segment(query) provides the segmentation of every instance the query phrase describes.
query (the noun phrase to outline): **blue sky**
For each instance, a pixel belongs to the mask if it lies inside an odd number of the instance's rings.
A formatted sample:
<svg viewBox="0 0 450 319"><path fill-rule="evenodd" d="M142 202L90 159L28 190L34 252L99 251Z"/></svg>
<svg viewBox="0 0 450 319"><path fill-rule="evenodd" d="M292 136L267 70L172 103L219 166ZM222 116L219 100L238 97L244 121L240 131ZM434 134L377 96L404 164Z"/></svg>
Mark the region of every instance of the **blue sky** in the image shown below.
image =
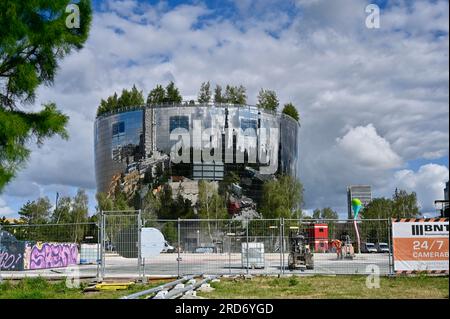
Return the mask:
<svg viewBox="0 0 450 319"><path fill-rule="evenodd" d="M396 187L417 192L423 213L434 213L433 200L443 198L444 183L448 180L449 111L448 32L448 1L370 1L381 5L380 29L368 29L365 25L367 0L344 0L340 1L308 0L279 1L275 0L173 1L95 0L94 5L95 12L90 36L83 50L72 54L61 62L54 86L39 88L35 107L52 100L70 116L69 141L52 138L40 148L33 147L33 153L26 167L0 196L0 215L14 216L23 204L40 196L48 196L53 202L57 191L64 195L74 195L79 187L86 189L90 197L91 214L95 209L95 178L93 152L93 126L96 108L101 98L134 84L146 93L158 83L175 82L186 100L195 98L201 82L209 80L214 84L242 84L248 88L249 103L254 103L260 87L277 91L281 103L293 102L300 112L302 127L300 133L300 178L305 188L305 211L330 206L346 217L346 185L363 183L372 185L374 196L390 197Z"/></svg>

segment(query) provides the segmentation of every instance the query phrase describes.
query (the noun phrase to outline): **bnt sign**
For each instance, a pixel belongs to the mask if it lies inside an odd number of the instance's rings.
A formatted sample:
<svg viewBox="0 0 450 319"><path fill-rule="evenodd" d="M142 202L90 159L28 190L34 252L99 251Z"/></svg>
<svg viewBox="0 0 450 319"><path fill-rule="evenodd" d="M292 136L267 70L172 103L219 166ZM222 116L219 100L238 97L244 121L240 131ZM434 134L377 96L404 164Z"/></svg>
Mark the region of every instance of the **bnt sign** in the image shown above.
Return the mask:
<svg viewBox="0 0 450 319"><path fill-rule="evenodd" d="M431 272L448 272L449 268L449 223L448 219L443 218L439 219L394 219L392 224L393 240L394 268L396 272L430 271Z"/></svg>

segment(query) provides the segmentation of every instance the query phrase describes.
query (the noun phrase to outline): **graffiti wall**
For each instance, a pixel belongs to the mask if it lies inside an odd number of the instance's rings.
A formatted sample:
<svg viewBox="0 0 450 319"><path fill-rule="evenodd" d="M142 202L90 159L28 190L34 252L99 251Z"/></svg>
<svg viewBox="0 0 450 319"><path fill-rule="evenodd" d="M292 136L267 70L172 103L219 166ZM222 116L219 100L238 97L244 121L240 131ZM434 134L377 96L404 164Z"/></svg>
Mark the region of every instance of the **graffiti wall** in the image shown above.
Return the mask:
<svg viewBox="0 0 450 319"><path fill-rule="evenodd" d="M43 269L50 268L65 267L78 264L79 260L78 249L77 244L71 243L43 243L39 242L37 243L27 243L25 248L24 269Z"/></svg>
<svg viewBox="0 0 450 319"><path fill-rule="evenodd" d="M80 258L77 244L73 243L59 243L37 242L19 241L12 235L5 231L0 231L0 269L3 271L13 271L28 270L66 267L79 264Z"/></svg>
<svg viewBox="0 0 450 319"><path fill-rule="evenodd" d="M24 260L23 256L25 244L21 241L17 241L15 237L9 233L5 231L0 231L0 270L23 270Z"/></svg>
<svg viewBox="0 0 450 319"><path fill-rule="evenodd" d="M23 270L24 260L23 255L25 246L24 242L18 241L15 238L15 237L4 231L0 231L0 270Z"/></svg>

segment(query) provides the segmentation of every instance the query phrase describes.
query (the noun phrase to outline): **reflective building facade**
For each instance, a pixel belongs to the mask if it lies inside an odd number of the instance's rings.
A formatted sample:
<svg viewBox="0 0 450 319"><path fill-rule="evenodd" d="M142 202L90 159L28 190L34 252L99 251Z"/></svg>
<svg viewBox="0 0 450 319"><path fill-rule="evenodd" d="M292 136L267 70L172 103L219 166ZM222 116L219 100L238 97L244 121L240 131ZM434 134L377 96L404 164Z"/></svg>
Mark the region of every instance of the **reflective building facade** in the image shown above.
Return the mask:
<svg viewBox="0 0 450 319"><path fill-rule="evenodd" d="M95 122L95 164L97 188L99 192L111 192L119 180L127 185L129 191L136 191L163 171L169 176L182 176L194 180L222 180L231 172L236 173L249 187L256 178L261 184L276 173L282 173L297 176L299 123L287 115L269 112L252 106L213 104L209 105L183 105L136 107L118 111L112 114L105 114L98 117Z"/></svg>

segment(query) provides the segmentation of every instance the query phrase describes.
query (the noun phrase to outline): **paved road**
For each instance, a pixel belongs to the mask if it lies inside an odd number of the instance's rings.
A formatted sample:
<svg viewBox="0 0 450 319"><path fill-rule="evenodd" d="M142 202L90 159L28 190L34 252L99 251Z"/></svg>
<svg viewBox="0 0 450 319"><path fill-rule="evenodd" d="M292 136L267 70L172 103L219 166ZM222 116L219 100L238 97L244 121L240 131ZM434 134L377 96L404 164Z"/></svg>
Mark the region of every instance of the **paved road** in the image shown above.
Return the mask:
<svg viewBox="0 0 450 319"><path fill-rule="evenodd" d="M163 276L178 275L178 267L181 274L246 274L246 268L242 267L241 254L198 254L182 253L179 267L177 261L177 254L161 254L155 258L145 260L145 275ZM389 254L357 254L353 260L338 260L335 254L323 254L315 253L314 258L314 269L303 271L299 270L291 271L287 269L287 254L284 255L284 274L301 274L367 274L367 270L371 272L373 267L378 268L381 274L389 274ZM115 255L106 255L105 278L112 277L127 277L132 278L138 276L137 259L130 259ZM56 268L55 269L20 271L10 272L2 271L0 275L4 278L17 278L25 276L37 276L56 277L67 276L74 269ZM280 254L273 254L265 253L264 269L249 269L249 274L279 274L282 268ZM80 265L74 268L81 277L95 277L97 273L97 265Z"/></svg>

